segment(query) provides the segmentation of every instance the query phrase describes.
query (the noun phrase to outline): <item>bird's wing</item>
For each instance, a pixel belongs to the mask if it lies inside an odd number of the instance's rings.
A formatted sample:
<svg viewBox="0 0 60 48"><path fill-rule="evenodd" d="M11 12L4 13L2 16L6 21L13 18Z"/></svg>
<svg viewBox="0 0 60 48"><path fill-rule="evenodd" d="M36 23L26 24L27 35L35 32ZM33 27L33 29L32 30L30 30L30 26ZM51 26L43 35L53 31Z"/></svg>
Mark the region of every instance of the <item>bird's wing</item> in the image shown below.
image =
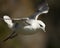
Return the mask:
<svg viewBox="0 0 60 48"><path fill-rule="evenodd" d="M23 20L26 20L28 18L12 18L12 20L17 20L15 21L21 20L19 21Z"/></svg>
<svg viewBox="0 0 60 48"><path fill-rule="evenodd" d="M42 14L48 13L49 9L48 4L47 3L43 3L43 5L42 3L38 10L39 12L36 16L35 20L36 19L38 19L38 16Z"/></svg>
<svg viewBox="0 0 60 48"><path fill-rule="evenodd" d="M39 15L46 13L48 13L49 8L47 3L44 3L40 5L38 9L34 14L29 17L29 18L34 19L36 19L37 20Z"/></svg>
<svg viewBox="0 0 60 48"><path fill-rule="evenodd" d="M4 22L8 24L7 25L10 27L8 28L12 28L14 24L15 23L20 21L24 21L30 18L12 18L6 15L4 15L3 18Z"/></svg>
<svg viewBox="0 0 60 48"><path fill-rule="evenodd" d="M7 22L8 27L11 28L13 27L14 23L13 23L11 18L9 16L5 15L4 17L3 15L3 20L4 20L6 24Z"/></svg>

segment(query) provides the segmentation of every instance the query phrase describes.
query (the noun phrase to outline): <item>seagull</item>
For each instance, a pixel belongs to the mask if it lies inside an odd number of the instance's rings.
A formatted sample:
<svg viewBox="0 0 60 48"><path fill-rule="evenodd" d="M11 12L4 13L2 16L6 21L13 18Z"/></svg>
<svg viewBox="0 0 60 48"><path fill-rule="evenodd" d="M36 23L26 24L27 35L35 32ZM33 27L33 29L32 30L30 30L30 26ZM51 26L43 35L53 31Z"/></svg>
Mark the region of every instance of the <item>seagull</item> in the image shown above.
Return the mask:
<svg viewBox="0 0 60 48"><path fill-rule="evenodd" d="M10 37L4 40L6 40L10 38L12 38L12 37L16 30L17 29L19 28L20 31L21 27L24 31L28 31L26 30L30 31L28 32L35 31L38 29L42 29L45 33L46 32L45 29L46 25L45 24L42 20L38 20L39 15L48 13L49 9L48 4L42 4L36 12L30 16L26 18L12 18L6 15L3 16L4 23L5 22L8 26L9 28L14 30L14 32L9 36ZM14 23L13 20L16 21L22 21L18 23L20 24L18 24ZM20 23L25 22L22 24Z"/></svg>

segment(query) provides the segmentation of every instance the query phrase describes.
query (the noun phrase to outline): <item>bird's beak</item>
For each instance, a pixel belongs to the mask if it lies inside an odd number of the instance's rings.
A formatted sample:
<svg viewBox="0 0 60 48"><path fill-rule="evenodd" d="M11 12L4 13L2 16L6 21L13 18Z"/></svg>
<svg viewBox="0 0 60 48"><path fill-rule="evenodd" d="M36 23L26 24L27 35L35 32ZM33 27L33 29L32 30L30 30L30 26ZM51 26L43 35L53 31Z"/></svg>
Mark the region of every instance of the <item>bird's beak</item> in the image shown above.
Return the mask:
<svg viewBox="0 0 60 48"><path fill-rule="evenodd" d="M47 32L45 31L47 30L43 29L44 32Z"/></svg>

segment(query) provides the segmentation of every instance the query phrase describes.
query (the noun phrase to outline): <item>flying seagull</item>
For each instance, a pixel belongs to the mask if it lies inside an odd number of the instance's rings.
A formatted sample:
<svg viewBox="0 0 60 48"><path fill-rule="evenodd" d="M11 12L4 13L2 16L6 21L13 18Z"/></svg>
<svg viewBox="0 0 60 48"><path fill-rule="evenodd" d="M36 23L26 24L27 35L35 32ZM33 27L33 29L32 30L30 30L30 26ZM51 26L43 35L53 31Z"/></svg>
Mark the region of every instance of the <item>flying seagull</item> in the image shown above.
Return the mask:
<svg viewBox="0 0 60 48"><path fill-rule="evenodd" d="M45 31L45 27L46 27L45 23L43 21L40 20L38 20L39 15L48 13L49 10L48 4L43 4L39 8L35 13L28 17L27 18L14 18L13 19L10 17L6 15L5 16L3 16L3 19L5 21L5 23L7 23L8 26L10 29L13 29L15 31L6 39L5 40L11 39L12 37L15 37L13 35L14 34L17 28L19 27L19 25L20 25L20 28L23 28L23 30L29 30L29 31L32 31L33 30L33 31L36 31L37 29L42 29L44 32L47 32ZM24 23L23 24L24 24L24 26L22 25L22 26L20 25L22 23L20 22L20 24L17 24L13 22L13 20L16 20L16 21L23 21ZM18 26L18 27L17 26ZM15 29L15 30L14 29Z"/></svg>

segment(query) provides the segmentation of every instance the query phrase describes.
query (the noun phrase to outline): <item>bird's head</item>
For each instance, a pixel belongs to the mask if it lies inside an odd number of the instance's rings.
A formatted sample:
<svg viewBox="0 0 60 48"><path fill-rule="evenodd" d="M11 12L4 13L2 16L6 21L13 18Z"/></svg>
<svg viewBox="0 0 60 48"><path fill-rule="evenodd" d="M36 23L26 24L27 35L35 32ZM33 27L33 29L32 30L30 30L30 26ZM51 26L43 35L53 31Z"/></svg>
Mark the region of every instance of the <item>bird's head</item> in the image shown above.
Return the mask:
<svg viewBox="0 0 60 48"><path fill-rule="evenodd" d="M45 32L46 32L45 28L46 26L44 22L40 20L37 21L40 26L40 30L41 29Z"/></svg>
<svg viewBox="0 0 60 48"><path fill-rule="evenodd" d="M28 29L34 30L41 29L45 32L45 26L46 26L44 22L40 20L37 20L31 19L26 21L27 25L23 28Z"/></svg>

